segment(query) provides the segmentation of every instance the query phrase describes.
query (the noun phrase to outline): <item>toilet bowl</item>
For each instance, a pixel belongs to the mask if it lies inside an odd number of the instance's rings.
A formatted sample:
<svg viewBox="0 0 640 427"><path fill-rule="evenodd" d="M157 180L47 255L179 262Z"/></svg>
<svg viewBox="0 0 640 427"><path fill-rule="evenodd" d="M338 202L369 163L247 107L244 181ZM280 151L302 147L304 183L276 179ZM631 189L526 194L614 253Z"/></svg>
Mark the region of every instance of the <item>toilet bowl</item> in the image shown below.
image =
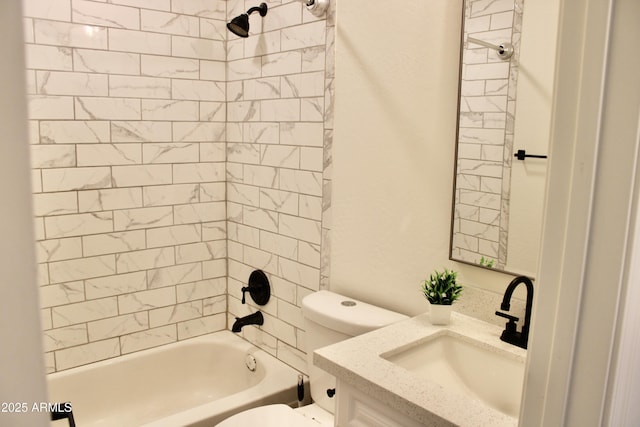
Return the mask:
<svg viewBox="0 0 640 427"><path fill-rule="evenodd" d="M312 359L314 350L387 325L406 319L407 316L362 302L331 292L322 290L309 295L302 300L302 310L306 335L307 362L311 395L314 403L294 409L284 404L267 405L247 410L230 417L218 424L217 427L245 427L254 425L264 427L328 427L334 425L335 400L327 395L327 389L335 389L335 378L313 365Z"/></svg>

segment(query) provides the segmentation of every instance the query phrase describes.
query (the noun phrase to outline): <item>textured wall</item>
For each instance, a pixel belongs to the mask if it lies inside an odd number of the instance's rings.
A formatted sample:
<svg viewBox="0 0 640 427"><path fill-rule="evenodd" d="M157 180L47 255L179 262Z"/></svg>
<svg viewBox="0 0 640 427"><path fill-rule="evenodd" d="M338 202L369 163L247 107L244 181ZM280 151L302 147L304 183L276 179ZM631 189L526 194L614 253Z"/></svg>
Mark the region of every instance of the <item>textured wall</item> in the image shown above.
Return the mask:
<svg viewBox="0 0 640 427"><path fill-rule="evenodd" d="M298 1L286 2L269 2L270 8L266 18L251 14L251 36L244 40L229 34L227 74L227 141L227 193L229 277L229 325L236 316L242 316L259 309L266 315L263 328L244 328L243 336L300 370L305 371L304 344L300 305L303 297L325 285L328 272L327 241L329 214L329 152L332 134L333 39L335 0L327 17L316 18ZM245 285L251 271L256 268L264 270L271 280L273 297L266 306L240 305L241 287ZM229 1L228 16L233 17L246 10L248 3Z"/></svg>
<svg viewBox="0 0 640 427"><path fill-rule="evenodd" d="M106 2L74 0L24 0L27 70L37 244L40 272L46 364L51 372L226 328L225 89L225 3L190 0L117 0Z"/></svg>
<svg viewBox="0 0 640 427"><path fill-rule="evenodd" d="M333 18L315 18L298 1L270 2L268 16L251 15L251 36L244 40L226 32L225 22L254 5L244 2L181 0L116 0L108 2L75 0L24 0L35 206L47 370L61 370L229 327L233 319L256 309L239 304L240 289L253 269L262 268L271 278L275 298L263 309L267 318L263 328L245 327L244 336L298 369L305 370L300 300L329 280L327 250L333 69Z"/></svg>

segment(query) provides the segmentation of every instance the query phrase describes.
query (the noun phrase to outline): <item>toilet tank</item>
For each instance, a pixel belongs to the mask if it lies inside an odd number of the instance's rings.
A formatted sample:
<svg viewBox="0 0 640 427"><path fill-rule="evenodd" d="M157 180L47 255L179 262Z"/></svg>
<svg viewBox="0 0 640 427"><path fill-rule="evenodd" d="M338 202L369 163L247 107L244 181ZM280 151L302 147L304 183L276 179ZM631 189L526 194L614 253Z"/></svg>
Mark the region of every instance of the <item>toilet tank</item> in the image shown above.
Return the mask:
<svg viewBox="0 0 640 427"><path fill-rule="evenodd" d="M306 296L302 301L302 312L304 320L306 342L307 364L309 370L311 397L319 405L331 413L335 413L335 398L330 398L327 394L327 389L335 389L335 378L313 365L313 350L333 344L351 337L365 333L407 318L407 316L369 304L328 291L322 290Z"/></svg>

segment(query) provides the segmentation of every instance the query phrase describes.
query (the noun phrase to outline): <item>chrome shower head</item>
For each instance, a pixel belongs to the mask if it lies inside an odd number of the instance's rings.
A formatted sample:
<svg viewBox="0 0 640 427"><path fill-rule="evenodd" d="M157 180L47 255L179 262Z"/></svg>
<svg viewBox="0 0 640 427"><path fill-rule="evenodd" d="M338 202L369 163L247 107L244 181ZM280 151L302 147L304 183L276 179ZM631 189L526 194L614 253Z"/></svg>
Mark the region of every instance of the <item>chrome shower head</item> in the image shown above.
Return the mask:
<svg viewBox="0 0 640 427"><path fill-rule="evenodd" d="M257 11L262 17L266 16L268 8L266 3L261 3L259 7L254 7L250 8L247 12L238 16L234 18L227 24L227 28L233 33L238 36L244 38L248 37L249 27L249 15L252 13Z"/></svg>

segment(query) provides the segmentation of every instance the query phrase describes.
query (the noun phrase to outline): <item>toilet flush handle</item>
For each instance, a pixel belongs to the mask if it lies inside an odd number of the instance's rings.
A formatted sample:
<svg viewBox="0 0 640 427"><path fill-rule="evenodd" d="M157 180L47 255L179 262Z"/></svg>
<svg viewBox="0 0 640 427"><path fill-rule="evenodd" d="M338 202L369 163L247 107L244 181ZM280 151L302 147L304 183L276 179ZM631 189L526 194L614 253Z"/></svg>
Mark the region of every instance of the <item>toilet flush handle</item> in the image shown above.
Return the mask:
<svg viewBox="0 0 640 427"><path fill-rule="evenodd" d="M332 399L336 392L336 389L334 388L332 389L327 389L326 392L328 397Z"/></svg>

